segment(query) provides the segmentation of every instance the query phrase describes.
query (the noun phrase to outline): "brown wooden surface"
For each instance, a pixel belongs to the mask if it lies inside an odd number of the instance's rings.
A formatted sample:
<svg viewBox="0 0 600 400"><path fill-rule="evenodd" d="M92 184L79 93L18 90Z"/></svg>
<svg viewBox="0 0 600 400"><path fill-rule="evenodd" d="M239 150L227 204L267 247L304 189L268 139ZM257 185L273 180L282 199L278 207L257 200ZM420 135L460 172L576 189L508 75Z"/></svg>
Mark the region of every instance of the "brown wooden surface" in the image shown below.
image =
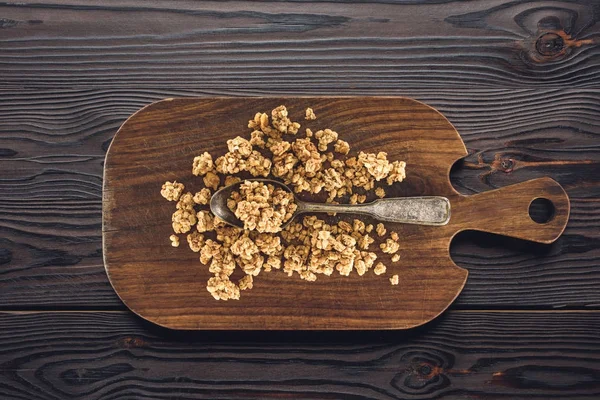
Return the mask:
<svg viewBox="0 0 600 400"><path fill-rule="evenodd" d="M473 196L461 196L451 185L449 175L453 164L467 153L458 132L440 113L426 105L407 98L350 97L346 98L323 98L169 99L147 106L129 118L117 132L106 157L103 192L103 255L108 276L119 297L135 313L159 325L175 329L404 329L424 324L444 311L463 289L468 271L456 266L449 256L450 241L458 232L473 229L549 244L563 232L569 213L569 200L562 187L550 178L542 178ZM310 105L319 116L316 122L302 124L315 130L331 127L350 143L353 153L386 151L390 160L406 160L407 180L386 190L389 197L422 196L445 196L451 201L451 217L449 224L440 227L387 223L387 229L399 233L401 262L395 263L379 249L374 250L389 269L385 275L323 277L312 283L289 277L281 271L261 274L256 278L254 288L237 301L215 301L205 288L206 282L212 275L198 260L198 255L188 249L174 248L170 244L172 204L165 201L158 192L165 180L184 182L193 193L203 187L202 180L191 174L190 163L194 156L207 151L215 157L226 153L226 141L239 135L248 136L247 121L253 114L274 109L279 104L286 104L293 120L301 120L305 109ZM554 217L544 225L534 222L529 215L529 205L535 198L546 198L555 205ZM400 286L391 286L387 279L394 274L400 275ZM324 201L318 197L302 195L303 200ZM330 221L335 222L341 218L350 221L357 216L339 216ZM375 200L375 194L369 193L367 201Z"/></svg>
<svg viewBox="0 0 600 400"><path fill-rule="evenodd" d="M379 95L400 87L526 87L596 87L600 74L596 1L534 1L530 2L495 0L456 1L448 0L316 1L260 1L238 2L161 0L157 1L129 0L117 2L102 0L41 0L33 4L8 1L2 5L3 51L0 55L0 75L4 84L43 87L91 86L95 87L196 88L206 94L231 95L277 93L287 95L310 91L315 95L334 94L345 89L377 91Z"/></svg>
<svg viewBox="0 0 600 400"><path fill-rule="evenodd" d="M0 322L0 393L2 399L223 398L265 398L548 399L597 399L597 328L600 287L600 169L599 12L595 1L444 0L241 2L41 0L0 4L0 308L13 316ZM452 241L452 260L469 271L467 284L452 308L470 316L458 319L452 311L410 334L414 341L397 332L365 334L358 332L264 334L233 333L173 335L122 312L123 318L100 310L126 310L107 280L101 256L101 193L104 156L114 134L125 119L142 106L166 97L264 95L388 95L412 97L438 108L460 132L470 155L452 170L451 182L459 192L470 195L544 176L556 179L571 197L571 215L564 233L550 246L492 235L461 233ZM443 346L453 371L426 379L396 379L392 391L386 379L395 371L419 372L410 360L437 358ZM357 349L377 349L382 342L390 351L387 357L370 357ZM64 375L47 380L46 372L59 365L71 366ZM134 347L149 337L156 337L153 347ZM322 363L311 361L323 353L330 356ZM112 365L109 358L121 356L126 361ZM132 345L119 348L118 340Z"/></svg>
<svg viewBox="0 0 600 400"><path fill-rule="evenodd" d="M596 311L496 312L495 311L448 311L427 326L407 331L318 332L203 332L185 333L165 330L148 323L143 323L129 312L46 312L0 313L0 325L9 329L0 330L0 390L5 399L123 399L174 398L229 399L233 398L272 399L372 399L376 400L477 399L549 399L590 400L600 397L600 350L600 313Z"/></svg>

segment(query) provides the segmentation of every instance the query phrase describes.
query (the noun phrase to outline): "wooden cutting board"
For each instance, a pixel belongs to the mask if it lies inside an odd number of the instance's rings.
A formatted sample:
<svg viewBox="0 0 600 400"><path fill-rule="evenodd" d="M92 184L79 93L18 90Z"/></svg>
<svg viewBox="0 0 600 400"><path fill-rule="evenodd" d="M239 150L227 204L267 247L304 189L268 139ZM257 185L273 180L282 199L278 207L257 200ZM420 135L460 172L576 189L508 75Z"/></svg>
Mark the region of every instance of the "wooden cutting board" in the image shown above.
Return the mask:
<svg viewBox="0 0 600 400"><path fill-rule="evenodd" d="M454 190L449 179L450 166L468 153L458 133L445 117L431 107L407 98L246 98L168 99L147 106L129 118L117 132L106 157L103 190L103 247L105 267L111 283L123 302L136 314L159 325L176 329L406 329L426 323L442 313L460 293L469 273L455 264L448 253L452 238L462 230L478 230L543 243L552 243L564 230L569 214L569 200L561 185L549 178L540 178L472 196L462 196ZM280 271L259 274L253 290L243 292L240 301L215 301L206 290L206 282L211 275L188 247L183 234L180 248L173 248L169 240L174 204L163 199L159 192L163 182L175 180L186 183L186 190L196 191L201 188L201 179L190 174L193 157L207 150L215 157L226 152L226 140L239 135L250 137L246 122L258 111L268 112L280 104L286 104L293 120L313 129L332 128L350 143L353 153L386 151L390 160L406 160L408 178L388 191L387 196L445 196L451 201L451 220L446 226L386 225L400 234L400 263L390 263L388 255L379 252L378 256L388 266L388 273L379 277L370 272L362 276L320 276L316 282L304 282L297 275L291 278ZM555 207L554 215L547 223L537 224L528 214L530 203L537 198L549 199ZM303 121L305 107L313 107L318 117L317 121ZM387 279L393 274L400 275L400 285L392 286Z"/></svg>

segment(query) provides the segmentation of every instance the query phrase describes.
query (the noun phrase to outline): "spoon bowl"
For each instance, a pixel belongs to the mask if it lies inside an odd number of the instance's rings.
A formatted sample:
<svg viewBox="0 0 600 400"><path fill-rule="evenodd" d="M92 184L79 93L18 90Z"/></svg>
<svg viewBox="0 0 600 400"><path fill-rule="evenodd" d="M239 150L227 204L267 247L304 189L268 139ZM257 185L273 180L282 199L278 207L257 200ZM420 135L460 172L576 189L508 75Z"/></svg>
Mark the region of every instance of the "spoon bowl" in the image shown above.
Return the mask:
<svg viewBox="0 0 600 400"><path fill-rule="evenodd" d="M211 212L228 224L235 227L244 228L244 222L237 218L234 212L230 210L227 205L227 201L235 191L240 192L240 187L245 181L240 181L222 188L217 191L211 196L210 203ZM279 181L267 179L253 179L250 181L256 181L275 186L293 194L291 188ZM298 213L298 209L294 214L282 227L282 229L290 223ZM299 200L294 196L294 202L299 206Z"/></svg>

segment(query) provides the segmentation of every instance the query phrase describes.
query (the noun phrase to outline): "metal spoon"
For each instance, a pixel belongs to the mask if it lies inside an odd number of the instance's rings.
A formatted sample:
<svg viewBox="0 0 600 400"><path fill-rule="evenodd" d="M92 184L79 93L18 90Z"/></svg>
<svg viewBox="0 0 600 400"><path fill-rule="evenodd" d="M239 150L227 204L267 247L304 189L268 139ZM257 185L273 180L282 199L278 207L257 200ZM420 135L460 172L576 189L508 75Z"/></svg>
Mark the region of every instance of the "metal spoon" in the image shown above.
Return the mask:
<svg viewBox="0 0 600 400"><path fill-rule="evenodd" d="M282 227L287 226L297 215L305 213L326 213L330 212L368 215L382 221L412 224L441 226L448 223L450 219L450 203L447 198L438 196L422 196L420 197L385 198L368 203L352 205L348 204L330 204L305 202L294 197L297 208L294 214ZM222 188L213 194L210 201L210 208L213 214L217 216L230 225L242 228L245 226L227 206L227 201L233 191L238 191L243 181ZM283 189L293 194L292 190L286 185L278 181L266 179L252 179L252 181L260 181Z"/></svg>

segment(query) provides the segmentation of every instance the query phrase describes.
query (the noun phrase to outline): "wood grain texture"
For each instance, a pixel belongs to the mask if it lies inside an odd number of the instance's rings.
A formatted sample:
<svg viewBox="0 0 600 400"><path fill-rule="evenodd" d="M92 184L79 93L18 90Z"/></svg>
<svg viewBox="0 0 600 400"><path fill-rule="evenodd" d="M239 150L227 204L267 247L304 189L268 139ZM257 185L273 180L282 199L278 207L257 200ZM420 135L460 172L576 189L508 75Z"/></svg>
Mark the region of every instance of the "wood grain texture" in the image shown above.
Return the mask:
<svg viewBox="0 0 600 400"><path fill-rule="evenodd" d="M409 96L426 102L441 110L459 130L470 154L464 162L452 171L452 183L462 193L473 194L543 176L550 176L564 186L572 201L572 213L565 234L551 246L532 246L494 236L478 237L465 233L455 239L451 250L454 261L470 271L469 280L457 303L458 307L600 307L598 260L600 256L600 234L597 229L600 207L600 188L597 177L600 172L600 157L597 146L600 129L596 123L600 116L600 93L596 90L509 90L473 89L461 91L431 89L407 90L390 88L389 94ZM7 309L61 307L122 308L106 278L101 257L101 189L103 157L112 137L124 119L144 105L163 98L206 94L195 90L58 89L54 90L4 90L0 99L0 194L0 230L2 259L0 281L0 307ZM372 94L376 91L346 89L346 94Z"/></svg>
<svg viewBox="0 0 600 400"><path fill-rule="evenodd" d="M438 315L457 297L465 283L467 272L454 264L448 253L452 238L461 231L478 230L543 243L552 243L563 232L569 217L569 200L563 188L551 178L541 178L472 196L462 196L452 188L449 177L452 165L468 153L456 129L436 109L407 98L375 97L303 98L251 98L169 99L151 104L130 117L119 130L107 154L104 172L103 197L103 256L109 278L118 295L131 310L150 321L173 329L405 329L423 324ZM331 126L349 143L355 156L360 151L375 153L385 149L390 160L404 160L407 164L407 177L402 183L386 188L387 197L443 196L449 199L452 208L450 221L444 227L386 223L387 230L398 232L401 262L395 264L378 248L372 249L387 266L387 274L401 276L399 287L388 285L387 277L368 274L363 277L323 277L312 283L288 277L280 271L259 275L253 290L239 301L214 302L204 286L212 274L197 261L198 254L173 248L167 239L172 232L170 221L174 208L160 196L159 189L165 180L183 182L193 194L202 187L201 179L192 177L190 162L196 155L208 152L215 158L226 153L226 141L238 136L249 137L247 122L255 113L273 109L281 103L287 106L292 120L302 120L306 108L311 106L320 117L313 123L304 122L303 126L316 130ZM529 204L537 198L546 198L554 204L554 216L546 223L538 224L529 217ZM341 215L325 219L332 225L343 219L351 222L355 215ZM299 199L307 201L325 201L318 197L300 194ZM375 200L375 193L367 193L367 202ZM376 224L375 220L363 217L364 222Z"/></svg>
<svg viewBox="0 0 600 400"><path fill-rule="evenodd" d="M446 0L424 1L309 1L214 2L129 0L118 2L71 0L47 0L34 3L2 3L0 7L0 83L40 87L105 86L166 88L194 86L214 93L260 91L262 95L275 92L290 94L299 90L319 90L321 96L339 88L367 88L384 92L391 87L452 87L476 85L502 87L594 86L598 83L600 50L599 6L595 1L537 1L533 2L493 0L461 1Z"/></svg>
<svg viewBox="0 0 600 400"><path fill-rule="evenodd" d="M434 323L420 329L403 332L381 332L367 331L342 334L338 332L198 332L194 334L175 333L148 326L127 312L95 313L0 313L0 368L0 397L14 399L103 399L174 398L197 399L245 398L254 399L280 398L301 399L453 399L547 399L590 400L600 397L600 315L596 312L449 312Z"/></svg>
<svg viewBox="0 0 600 400"><path fill-rule="evenodd" d="M165 1L44 0L0 3L0 309L122 309L103 272L100 236L102 167L105 151L119 125L141 106L166 97L201 96L397 95L415 98L439 108L460 131L470 155L452 171L452 182L461 193L473 194L547 175L558 181L571 196L571 217L565 233L552 245L533 245L492 235L461 234L453 241L452 258L471 274L455 308L600 307L600 230L599 140L598 39L600 13L596 1L426 0L385 0L374 2L345 0L226 2ZM0 399L283 398L597 399L598 395L598 316L593 313L544 313L452 313L410 334L391 332L311 334L218 333L183 336L142 324L128 313L73 313L5 314L0 319Z"/></svg>

